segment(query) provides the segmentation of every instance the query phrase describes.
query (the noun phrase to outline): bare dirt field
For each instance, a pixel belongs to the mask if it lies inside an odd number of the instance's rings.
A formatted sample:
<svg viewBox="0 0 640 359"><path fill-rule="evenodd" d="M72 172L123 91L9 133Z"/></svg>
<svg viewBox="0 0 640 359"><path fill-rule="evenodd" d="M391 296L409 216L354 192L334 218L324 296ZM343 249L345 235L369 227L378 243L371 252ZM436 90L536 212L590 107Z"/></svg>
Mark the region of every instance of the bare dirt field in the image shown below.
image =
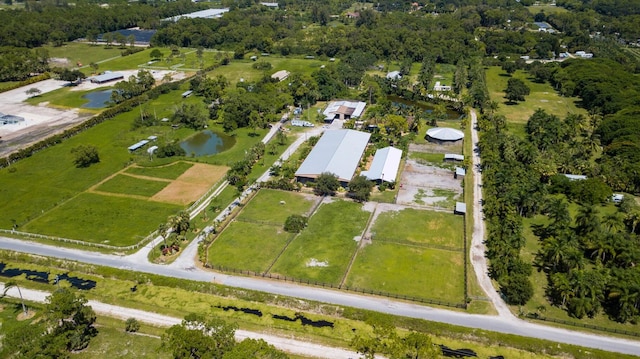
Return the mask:
<svg viewBox="0 0 640 359"><path fill-rule="evenodd" d="M195 201L208 191L207 190L224 176L228 168L224 166L216 166L205 164L195 164L174 181L150 198L154 201L186 205Z"/></svg>
<svg viewBox="0 0 640 359"><path fill-rule="evenodd" d="M396 203L405 205L422 206L432 208L439 202L447 200L447 197L434 193L440 190L462 194L463 191L461 179L454 179L454 175L451 170L439 168L434 166L424 165L419 163L414 160L409 159L406 163L400 182L401 186L399 190Z"/></svg>

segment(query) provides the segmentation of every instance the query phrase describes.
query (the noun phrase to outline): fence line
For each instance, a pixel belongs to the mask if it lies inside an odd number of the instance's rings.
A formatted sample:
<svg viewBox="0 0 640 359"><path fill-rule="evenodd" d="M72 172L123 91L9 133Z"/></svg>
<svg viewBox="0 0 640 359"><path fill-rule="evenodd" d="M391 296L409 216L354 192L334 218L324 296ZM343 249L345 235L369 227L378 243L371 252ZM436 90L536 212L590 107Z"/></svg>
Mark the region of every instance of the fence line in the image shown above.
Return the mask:
<svg viewBox="0 0 640 359"><path fill-rule="evenodd" d="M238 273L243 275L268 278L290 282L317 286L318 287L340 289L353 292L367 294L382 296L390 298L406 300L416 302L431 304L456 308L466 309L467 303L454 303L432 299L414 297L406 295L373 290L361 288L344 286L340 287L338 284L319 282L313 280L293 278L284 276L276 275L269 273L264 274L251 271L225 267L208 263L204 264L204 267L224 272Z"/></svg>
<svg viewBox="0 0 640 359"><path fill-rule="evenodd" d="M59 237L45 235L34 233L22 232L14 230L0 229L0 233L22 236L23 237L41 239L75 244L77 245L101 248L113 250L126 250L137 249L144 245L148 241L155 236L157 231L153 231L143 239L137 243L129 246L119 247L121 246L115 246L99 243L95 243Z"/></svg>
<svg viewBox="0 0 640 359"><path fill-rule="evenodd" d="M525 315L526 318L556 323L570 326L590 329L612 333L628 335L629 336L640 337L640 333L619 329L603 327L589 324L572 322L560 319L551 318L543 317L535 313L529 313Z"/></svg>

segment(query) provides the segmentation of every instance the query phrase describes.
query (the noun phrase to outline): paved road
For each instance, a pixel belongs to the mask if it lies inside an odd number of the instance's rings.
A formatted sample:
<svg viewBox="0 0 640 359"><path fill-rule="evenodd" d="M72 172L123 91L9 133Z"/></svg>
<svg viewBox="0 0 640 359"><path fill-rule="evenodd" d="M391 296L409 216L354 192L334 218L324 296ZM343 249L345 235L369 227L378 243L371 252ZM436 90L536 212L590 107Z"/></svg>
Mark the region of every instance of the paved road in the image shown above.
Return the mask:
<svg viewBox="0 0 640 359"><path fill-rule="evenodd" d="M463 326L550 340L556 342L574 344L586 347L629 354L640 355L640 342L598 335L577 332L535 324L515 319L509 320L499 316L477 315L434 308L381 298L360 295L334 290L297 285L289 283L270 281L258 278L240 277L202 271L196 268L178 268L152 264L134 260L129 258L65 248L59 248L38 243L0 237L0 248L21 252L29 253L142 272L151 273L173 277L208 282L214 281L225 285L334 304L359 308L408 317L417 318Z"/></svg>
<svg viewBox="0 0 640 359"><path fill-rule="evenodd" d="M341 291L297 285L290 283L265 280L253 277L241 277L199 270L193 263L197 247L196 241L186 249L184 255L171 266L152 264L135 254L126 257L51 246L3 237L0 237L0 248L87 263L204 282L215 282L220 284L310 300L365 309L397 315L417 318L463 326L519 335L617 352L629 354L640 355L640 342L549 327L516 319L507 309L501 307L500 303L506 307L497 294L490 282L482 284L482 278L486 278L486 263L479 257L472 260L478 277L485 291L499 310L500 316L478 315L433 308L381 298L359 295ZM479 255L481 248L474 248L484 236L483 229L474 228L475 233L472 242L472 255ZM305 139L301 136L290 148L297 148ZM474 128L471 139L477 144L477 132ZM287 150L281 160L286 159L293 151ZM320 133L323 129L318 127L313 129L313 133ZM472 123L476 122L475 112L472 112ZM267 180L264 175L259 180ZM474 156L474 163L479 159ZM480 186L481 182L474 184ZM479 207L476 212L480 214Z"/></svg>
<svg viewBox="0 0 640 359"><path fill-rule="evenodd" d="M331 347L267 334L242 330L236 330L235 337L239 341L249 338L258 340L261 339L281 350L294 354L320 358L337 359L346 359L358 357L358 353L344 349ZM182 319L145 311L106 304L98 301L90 300L88 303L96 313L125 320L129 318L135 318L142 322L157 326L166 327L172 326L181 323ZM50 293L42 291L21 288L22 297L27 300L43 303ZM18 291L15 287L8 291L7 295L15 298L19 297ZM4 284L0 282L0 292L4 292Z"/></svg>

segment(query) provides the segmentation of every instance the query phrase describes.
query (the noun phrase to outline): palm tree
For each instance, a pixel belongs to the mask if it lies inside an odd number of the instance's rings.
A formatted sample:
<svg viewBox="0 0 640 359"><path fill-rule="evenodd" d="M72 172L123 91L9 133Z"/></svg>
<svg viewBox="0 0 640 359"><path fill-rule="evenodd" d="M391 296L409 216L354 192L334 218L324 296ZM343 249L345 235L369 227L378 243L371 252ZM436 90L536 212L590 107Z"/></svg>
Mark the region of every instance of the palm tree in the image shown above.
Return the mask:
<svg viewBox="0 0 640 359"><path fill-rule="evenodd" d="M167 224L167 223L164 222L159 225L158 230L159 235L162 237L164 245L164 248L167 248L166 238L169 227Z"/></svg>
<svg viewBox="0 0 640 359"><path fill-rule="evenodd" d="M2 296L0 296L0 298L4 298L7 294L10 289L15 287L16 288L17 288L21 303L24 315L26 316L27 314L27 308L24 302L23 296L22 295L21 290L17 283L13 281L9 281L4 284L4 290Z"/></svg>
<svg viewBox="0 0 640 359"><path fill-rule="evenodd" d="M603 221L603 225L606 230L611 233L617 233L624 228L624 224L622 214L618 212L614 212L609 214L605 216Z"/></svg>

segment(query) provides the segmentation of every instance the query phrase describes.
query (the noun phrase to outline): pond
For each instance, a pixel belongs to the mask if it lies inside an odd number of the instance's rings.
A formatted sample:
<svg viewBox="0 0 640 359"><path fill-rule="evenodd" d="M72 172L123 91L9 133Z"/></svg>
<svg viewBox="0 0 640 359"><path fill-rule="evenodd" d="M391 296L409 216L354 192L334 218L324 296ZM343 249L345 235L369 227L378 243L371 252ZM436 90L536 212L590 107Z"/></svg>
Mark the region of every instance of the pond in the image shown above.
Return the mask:
<svg viewBox="0 0 640 359"><path fill-rule="evenodd" d="M83 108L94 108L94 109L106 107L109 103L111 98L112 89L108 89L110 90L97 91L86 94L81 97L89 100L88 103L82 105Z"/></svg>
<svg viewBox="0 0 640 359"><path fill-rule="evenodd" d="M180 147L186 151L187 156L194 156L196 157L214 154L222 152L234 146L235 144L235 138L227 135L209 130L205 130L190 137L180 143Z"/></svg>
<svg viewBox="0 0 640 359"><path fill-rule="evenodd" d="M397 96L391 95L387 97L389 101L391 101L392 105L399 108L410 107L415 106L421 109L430 114L433 110L434 106L428 103L411 101ZM452 120L458 119L462 116L460 113L454 110L447 107L446 109L447 119Z"/></svg>

